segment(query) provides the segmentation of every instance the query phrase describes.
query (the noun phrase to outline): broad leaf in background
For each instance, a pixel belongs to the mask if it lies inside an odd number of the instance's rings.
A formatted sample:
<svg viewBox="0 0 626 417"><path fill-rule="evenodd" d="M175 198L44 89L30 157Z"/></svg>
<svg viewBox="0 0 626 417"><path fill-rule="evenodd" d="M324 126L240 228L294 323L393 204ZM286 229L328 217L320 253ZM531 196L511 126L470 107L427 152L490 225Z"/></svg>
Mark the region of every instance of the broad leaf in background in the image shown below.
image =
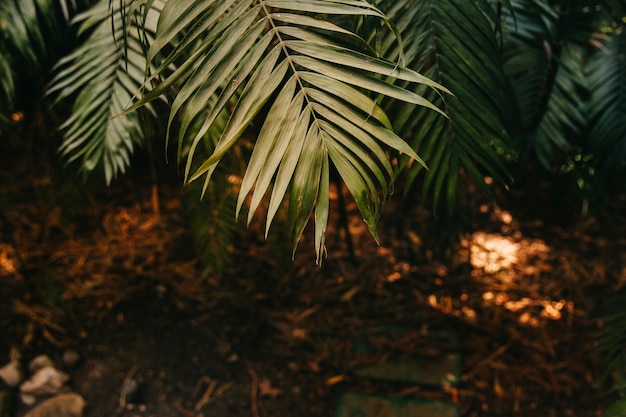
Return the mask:
<svg viewBox="0 0 626 417"><path fill-rule="evenodd" d="M3 43L0 43L0 103L2 103L2 108L0 111L0 135L3 131L3 127L9 124L14 107L15 93L15 88L11 66L10 55L7 50L3 47Z"/></svg>
<svg viewBox="0 0 626 417"><path fill-rule="evenodd" d="M8 131L19 120L32 125L37 111L41 111L41 99L46 82L45 78L55 59L55 54L72 46L68 36L69 17L76 13L77 8L83 7L85 2L81 1L76 2L63 0L5 0L0 3L0 133L9 135Z"/></svg>
<svg viewBox="0 0 626 417"><path fill-rule="evenodd" d="M12 56L11 49L9 45L10 39L9 27L4 12L8 4L3 4L0 8L0 134L2 134L11 120L11 116L14 109L15 100L16 96L15 91L15 82L12 68L14 57Z"/></svg>
<svg viewBox="0 0 626 417"><path fill-rule="evenodd" d="M584 100L583 95L588 91L587 82L584 75L584 64L586 52L583 48L574 43L567 43L561 47L560 55L554 58L559 62L552 64L557 66L551 92L547 101L543 107L543 113L537 129L527 137L527 144L533 147L539 159L545 167L552 168L555 164L554 152L556 148L562 151L571 151L572 143L568 138L573 135L580 135L584 128L587 121L584 112Z"/></svg>
<svg viewBox="0 0 626 417"><path fill-rule="evenodd" d="M560 14L545 0L513 0L513 12L505 15L503 21L506 49L504 53L506 73L514 93L517 118L514 122L512 129L518 141L518 145L523 154L532 149L544 167L554 171L558 163L555 158L555 150L566 152L570 151L572 145L568 139L573 133L578 134L584 127L586 119L582 111L584 99L582 95L587 91L583 65L586 51L584 45L588 39L581 33L587 33L584 26L587 22L581 19L581 15L576 13ZM572 39L565 41L570 35Z"/></svg>
<svg viewBox="0 0 626 417"><path fill-rule="evenodd" d="M388 114L393 114L392 123L398 130L399 135L408 139L411 145L427 162L429 170L417 164L409 164L406 188L407 193L419 175L423 175L423 193L433 195L435 208L442 201L451 213L458 200L459 175L462 169L488 194L483 176L488 175L503 183L509 183L510 177L505 162L514 155L506 129L507 120L506 85L494 29L495 23L488 20L487 14L481 7L485 4L458 0L388 1L379 3L399 29L404 39L407 66L446 86L455 97L438 95L435 91L428 91L418 86L416 91L445 110L450 119L438 117L432 112L425 112L420 108L393 101L387 103ZM399 50L388 38L382 44L382 54L393 59L398 56Z"/></svg>
<svg viewBox="0 0 626 417"><path fill-rule="evenodd" d="M97 5L76 17L75 24L80 23L79 35L87 35L85 42L59 63L48 93L55 95L57 103L67 99L74 99L72 114L61 127L65 132L65 139L59 151L69 164L77 160L82 171L87 174L97 169L103 170L107 184L128 166L135 147L145 139L145 128L146 118L142 119L137 112L118 117L131 102L133 97L145 81L146 60L141 46L154 30L161 2L150 2L150 10L133 9L146 21L141 20L141 28L137 24L137 20L127 16L128 10L121 10L118 2L113 2L109 9L109 0L101 0ZM145 106L149 113L153 114L152 106Z"/></svg>
<svg viewBox="0 0 626 417"><path fill-rule="evenodd" d="M624 169L623 126L623 84L626 70L620 45L621 27L623 27L624 3L611 0L600 1L593 7L588 7L588 1L571 1L566 8L551 4L546 0L514 0L513 4L514 14L505 14L504 20L506 72L515 94L518 118L511 129L517 140L522 154L526 156L530 150L549 172L563 174L564 183L560 188L580 203L581 214L588 215L591 203L599 207L612 186L619 184Z"/></svg>
<svg viewBox="0 0 626 417"><path fill-rule="evenodd" d="M0 3L0 30L4 31L4 36L11 48L20 52L15 56L23 66L22 71L41 75L41 57L45 55L46 47L45 38L45 34L41 29L38 17L38 8L36 0L27 0L21 1L9 0ZM54 21L54 16L47 15L47 17Z"/></svg>
<svg viewBox="0 0 626 417"><path fill-rule="evenodd" d="M404 140L393 132L387 117L370 94L382 95L429 109L434 118L443 118L441 110L415 91L415 83L446 92L445 88L414 71L377 57L371 52L372 48L347 25L341 26L337 23L345 16L362 16L394 27L381 11L363 0L328 1L234 0L193 2L178 0L169 0L161 13L155 39L148 52L149 63L155 66L148 84L158 83L131 110L177 88L169 118L168 131L178 121L179 158L188 143L185 177L191 181L205 176L205 188L219 162L255 120L260 128L239 194L237 213L250 195L249 222L266 195L270 197L266 225L268 231L277 210L287 198L289 202L289 228L294 251L311 215L315 217L315 243L318 261L322 260L329 207L329 180L332 168L336 170L354 198L371 233L377 238L376 226L382 205L391 188L394 174L386 149L401 152L421 163L420 159ZM204 135L221 112L232 105L232 116L209 157L198 160L196 151ZM388 79L406 81L410 89L393 85ZM188 130L200 119L200 130ZM209 99L219 97L216 105Z"/></svg>
<svg viewBox="0 0 626 417"><path fill-rule="evenodd" d="M606 189L612 190L616 184L626 189L626 182L624 178L626 173L626 30L622 27L610 36L604 47L591 56L589 64L587 68L591 93L591 98L586 107L591 123L591 127L587 149L590 160L591 169L588 187L591 190L597 189L601 190Z"/></svg>
<svg viewBox="0 0 626 417"><path fill-rule="evenodd" d="M237 239L241 236L234 214L237 195L237 188L236 184L239 180L241 162L238 157L237 153L233 152L229 157L225 158L218 169L218 173L206 187L199 181L192 182L185 190L185 194L182 202L186 220L200 262L205 271L220 275L233 263L234 254L238 248ZM224 110L217 118L209 130L204 136L199 150L205 157L210 155L229 119L229 114ZM196 124L189 127L190 131L198 130L202 121L200 117ZM188 149L182 148L182 155L188 154ZM217 97L213 97L213 103L217 102Z"/></svg>

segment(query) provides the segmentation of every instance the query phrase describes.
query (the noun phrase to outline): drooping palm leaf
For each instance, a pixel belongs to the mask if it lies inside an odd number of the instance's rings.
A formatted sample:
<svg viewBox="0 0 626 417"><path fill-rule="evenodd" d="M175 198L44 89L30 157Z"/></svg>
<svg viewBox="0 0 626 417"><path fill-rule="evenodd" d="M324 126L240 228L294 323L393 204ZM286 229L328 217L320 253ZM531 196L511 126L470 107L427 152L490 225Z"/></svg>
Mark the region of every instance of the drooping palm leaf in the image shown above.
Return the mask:
<svg viewBox="0 0 626 417"><path fill-rule="evenodd" d="M598 333L596 337L596 352L605 364L605 370L599 377L601 383L614 378L612 390L620 391L623 394L626 390L626 351L624 348L626 345L626 310L620 309L611 315L603 319L605 326ZM618 299L617 301L624 301Z"/></svg>
<svg viewBox="0 0 626 417"><path fill-rule="evenodd" d="M503 55L505 73L511 86L516 118L512 122L514 134L518 136L527 134L535 130L541 119L551 92L551 87L556 71L556 64L553 58L552 46L556 35L556 23L559 15L543 0L515 0L513 9L503 14L502 24L505 41Z"/></svg>
<svg viewBox="0 0 626 417"><path fill-rule="evenodd" d="M221 275L227 267L231 266L239 232L234 214L237 195L237 182L240 177L239 160L234 152L223 161L218 170L220 175L216 175L212 182L205 187L198 181L192 182L186 189L182 204L199 261L207 273ZM229 114L224 110L217 118L209 131L204 135L200 148L197 152L206 157L210 155L229 119ZM203 121L199 118L196 123L190 126L190 131L197 131ZM181 153L186 156L189 149L183 148ZM213 97L213 103L217 102L217 97Z"/></svg>
<svg viewBox="0 0 626 417"><path fill-rule="evenodd" d="M159 84L144 96L131 110L169 91L173 87L178 88L171 110L169 129L175 120L180 120L177 136L180 150L189 141L185 175L190 181L205 176L205 187L224 154L237 142L246 128L266 109L252 155L242 184L237 205L237 213L251 193L250 219L267 193L270 198L266 229L270 227L277 210L286 197L289 201L289 221L294 252L311 214L315 213L315 241L319 262L324 251L325 230L328 218L328 185L331 165L335 167L354 198L372 234L376 237L376 226L381 206L395 176L384 148L395 149L421 162L416 153L399 137L393 133L387 117L367 93L371 92L428 108L436 115L440 110L423 97L408 89L392 85L386 78L398 79L445 91L443 87L417 73L376 57L363 39L333 21L335 16L364 16L377 19L393 27L378 9L363 0L313 0L309 1L261 0L188 1L169 0L161 15L155 39L148 54L151 63L159 63L150 82L161 80ZM210 156L196 165L196 151L204 135L224 108L234 105L231 118ZM202 118L201 128L191 134L187 128ZM219 96L217 103L209 105L213 96Z"/></svg>
<svg viewBox="0 0 626 417"><path fill-rule="evenodd" d="M109 10L109 0L101 0L92 9L76 17L76 23L81 25L78 33L88 35L86 41L72 53L60 61L48 93L56 96L56 102L68 99L74 99L72 115L60 126L65 132L65 139L60 150L68 163L78 161L84 174L102 168L107 184L128 166L135 147L144 140L144 125L147 121L136 112L117 118L131 102L132 98L144 82L146 63L138 33L147 36L156 29L148 24L140 30L136 27L127 30L126 24L134 20L127 19L118 2L114 2ZM163 4L154 1L148 14L156 22L154 15ZM152 106L146 106L148 112L152 113Z"/></svg>
<svg viewBox="0 0 626 417"><path fill-rule="evenodd" d="M442 96L418 86L417 92L445 109L450 119L434 117L434 113L391 101L388 113L394 115L392 123L403 137L407 137L412 147L426 160L429 170L425 171L422 166L411 164L408 173L407 192L419 174L423 174L424 193L433 193L435 208L440 201L445 202L450 210L454 208L457 197L460 169L464 171L487 192L483 175L490 175L505 183L510 180L504 160L512 154L506 130L506 88L493 22L489 21L483 9L484 4L459 0L389 1L380 2L399 29L404 39L407 65L449 88L456 97ZM382 43L382 51L393 59L398 55L398 49L388 40Z"/></svg>
<svg viewBox="0 0 626 417"><path fill-rule="evenodd" d="M9 53L3 46L3 43L0 43L0 103L2 103L2 110L0 110L0 131L1 133L3 124L8 123L14 105L15 95L15 89Z"/></svg>
<svg viewBox="0 0 626 417"><path fill-rule="evenodd" d="M41 111L42 98L48 72L56 59L56 55L70 48L72 44L72 37L69 30L69 18L88 2L84 0L5 0L0 3L0 131L9 131L15 124L12 118L18 119L28 124L35 118L34 113Z"/></svg>
<svg viewBox="0 0 626 417"><path fill-rule="evenodd" d="M574 144L570 138L582 135L587 119L583 111L585 97L588 87L584 72L586 56L595 18L594 9L587 7L585 2L574 2L564 11L544 0L514 0L513 5L514 14L505 15L504 23L506 38L505 68L511 84L517 106L516 110L517 118L514 124L514 130L523 151L532 149L543 166L555 172L564 161L555 159L555 150L564 153L571 152Z"/></svg>
<svg viewBox="0 0 626 417"><path fill-rule="evenodd" d="M540 161L547 167L553 167L555 163L553 155L556 148L565 151L571 150L572 144L568 138L573 135L579 135L583 130L586 123L586 116L584 112L584 100L582 96L587 90L587 84L584 73L585 50L575 43L568 43L562 46L558 59L558 68L553 83L552 89L539 124L537 130L529 135L529 143L535 150Z"/></svg>
<svg viewBox="0 0 626 417"><path fill-rule="evenodd" d="M626 170L626 29L622 27L610 37L609 41L604 46L605 50L599 50L591 56L587 69L592 95L586 109L589 113L591 122L591 130L587 147L593 158L593 174L596 178L594 186L605 189L612 184L621 182L622 187L626 185L623 178Z"/></svg>
<svg viewBox="0 0 626 417"><path fill-rule="evenodd" d="M4 33L15 59L21 61L20 64L25 65L24 71L37 74L41 71L40 62L40 57L45 56L46 45L44 40L45 36L40 29L40 23L37 15L38 11L37 2L33 0L16 1L11 0L0 3L0 27Z"/></svg>
<svg viewBox="0 0 626 417"><path fill-rule="evenodd" d="M183 202L186 216L198 258L206 271L211 271L219 275L224 272L225 268L231 265L234 251L234 245L237 234L237 224L233 215L236 202L236 195L233 189L233 185L228 182L228 175L216 177L203 192L202 182L193 182L187 190Z"/></svg>

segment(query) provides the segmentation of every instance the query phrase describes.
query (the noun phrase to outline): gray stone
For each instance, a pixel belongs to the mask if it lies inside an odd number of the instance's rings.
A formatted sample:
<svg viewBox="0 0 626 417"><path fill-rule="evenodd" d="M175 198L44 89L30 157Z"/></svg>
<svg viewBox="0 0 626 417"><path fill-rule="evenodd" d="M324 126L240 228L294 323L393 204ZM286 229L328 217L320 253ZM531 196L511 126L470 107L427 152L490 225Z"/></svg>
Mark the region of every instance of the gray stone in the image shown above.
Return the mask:
<svg viewBox="0 0 626 417"><path fill-rule="evenodd" d="M410 358L403 361L392 361L371 366L355 369L354 373L358 376L374 379L430 385L449 386L457 385L460 381L461 369L461 359L460 354L454 353L450 353L440 357L430 358Z"/></svg>
<svg viewBox="0 0 626 417"><path fill-rule="evenodd" d="M78 363L80 362L81 358L80 354L76 351L72 349L68 349L63 352L62 359L62 361L66 369L72 369L77 366Z"/></svg>
<svg viewBox="0 0 626 417"><path fill-rule="evenodd" d="M348 393L341 397L336 416L339 417L459 417L460 412L457 406L449 402L432 400L388 397L353 393Z"/></svg>
<svg viewBox="0 0 626 417"><path fill-rule="evenodd" d="M461 355L455 352L458 348L458 334L453 331L437 331L418 335L422 347L433 346L441 351L436 355L420 356L419 348L414 352L408 351L396 352L389 346L398 346L404 338L411 335L411 329L400 326L390 325L371 328L364 337L359 338L355 343L355 352L361 360L370 364L355 369L354 373L358 376L366 378L408 383L441 386L451 386L456 385L460 382L462 370ZM384 358L384 362L375 362L379 358Z"/></svg>

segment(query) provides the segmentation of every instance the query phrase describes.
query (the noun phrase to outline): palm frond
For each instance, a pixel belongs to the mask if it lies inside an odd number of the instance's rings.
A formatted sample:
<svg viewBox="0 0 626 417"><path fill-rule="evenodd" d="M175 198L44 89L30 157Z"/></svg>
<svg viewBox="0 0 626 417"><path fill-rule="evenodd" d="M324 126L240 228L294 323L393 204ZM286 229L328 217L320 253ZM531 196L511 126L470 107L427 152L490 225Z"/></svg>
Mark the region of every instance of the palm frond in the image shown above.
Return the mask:
<svg viewBox="0 0 626 417"><path fill-rule="evenodd" d="M235 209L237 196L237 181L232 178L239 178L237 166L238 160L234 156L224 160L219 169L221 175L215 175L214 180L205 186L199 181L194 181L187 187L183 201L183 206L198 258L205 271L220 275L232 262L236 240L239 236L236 219L233 214ZM200 148L197 152L206 157L210 155L229 119L229 114L224 110L203 137ZM201 125L201 118L196 123L190 126L190 131L197 131ZM187 155L190 149L182 148L182 154ZM214 105L217 97L211 99Z"/></svg>
<svg viewBox="0 0 626 417"><path fill-rule="evenodd" d="M597 188L605 190L614 184L621 182L622 187L626 184L623 180L626 169L626 31L623 27L610 37L603 50L599 50L591 56L587 69L590 85L591 97L586 108L590 116L591 128L587 147L593 158L592 166Z"/></svg>
<svg viewBox="0 0 626 417"><path fill-rule="evenodd" d="M55 55L71 45L71 36L68 36L69 16L73 15L79 7L83 6L84 1L68 3L68 0L5 0L0 3L0 104L0 130L6 131L16 126L11 117L18 116L24 120L34 117L33 113L39 110L47 75L56 58Z"/></svg>
<svg viewBox="0 0 626 417"><path fill-rule="evenodd" d="M540 160L545 167L551 168L555 166L554 150L571 151L573 144L569 137L581 135L585 127L587 118L584 109L585 96L588 90L587 83L584 74L584 67L586 51L581 46L574 43L566 43L561 49L558 59L558 66L553 83L552 90L537 129L529 137L528 145L534 148Z"/></svg>
<svg viewBox="0 0 626 417"><path fill-rule="evenodd" d="M25 65L24 69L28 72L33 73L39 73L41 68L40 65L40 57L45 55L46 47L44 35L40 29L39 20L37 14L37 4L35 0L16 1L10 0L0 3L0 27L4 33L15 59L21 61L20 64Z"/></svg>
<svg viewBox="0 0 626 417"><path fill-rule="evenodd" d="M565 162L555 157L557 149L561 154L576 152L575 139L583 135L587 121L586 113L583 109L589 88L585 73L585 63L594 26L599 14L594 8L585 7L584 1L574 5L562 11L545 0L515 0L513 4L513 13L505 16L504 22L506 37L505 67L517 104L516 113L518 117L514 124L514 131L519 141L522 152L532 150L544 167L554 172Z"/></svg>
<svg viewBox="0 0 626 417"><path fill-rule="evenodd" d="M421 95L386 81L387 77L446 91L443 87L416 72L376 57L363 39L359 38L350 27L339 26L333 17L364 16L394 27L380 10L363 0L313 0L305 2L280 0L234 0L193 2L169 0L161 14L155 39L147 55L151 63L159 63L150 81L162 80L131 109L178 88L170 113L169 129L176 119L180 120L177 137L180 149L185 141L190 143L184 175L190 182L205 176L205 187L223 156L232 148L253 121L259 122L260 128L238 198L237 213L251 193L249 221L266 195L270 194L266 225L268 231L279 207L288 198L290 234L294 251L312 213L315 219L315 244L319 263L323 254L329 206L329 178L332 165L336 169L354 198L372 235L377 238L376 225L381 207L395 175L384 148L395 149L421 162L418 156L400 137L393 133L386 117L369 93L380 94L434 110L434 114L442 112ZM211 154L195 168L196 152L204 134L223 110L233 105L231 118ZM198 118L202 119L201 128L192 134L187 129ZM217 104L208 106L212 96L219 96Z"/></svg>
<svg viewBox="0 0 626 417"><path fill-rule="evenodd" d="M16 62L19 62L21 72L43 76L48 67L51 52L62 50L67 43L67 39L69 19L78 11L85 8L90 0L73 1L69 0L7 0L0 3L0 28Z"/></svg>
<svg viewBox="0 0 626 417"><path fill-rule="evenodd" d="M13 109L15 97L15 88L9 53L5 50L7 49L3 47L3 43L0 43L0 100L3 104L3 108L0 112L0 132L2 132L2 125L9 122L8 120Z"/></svg>
<svg viewBox="0 0 626 417"><path fill-rule="evenodd" d="M515 105L516 120L512 120L514 132L518 135L525 134L534 130L540 121L550 93L550 84L554 76L555 66L553 59L552 47L556 33L556 25L558 16L545 0L516 0L512 10L505 12L502 19L505 47L503 55L505 73L510 83Z"/></svg>
<svg viewBox="0 0 626 417"><path fill-rule="evenodd" d="M604 362L605 367L605 371L599 376L600 382L605 382L615 376L616 378L612 390L617 390L623 393L626 391L626 352L623 350L626 345L626 310L622 310L614 313L603 320L605 325L601 331L599 331L596 337L596 352Z"/></svg>
<svg viewBox="0 0 626 417"><path fill-rule="evenodd" d="M516 117L512 121L512 131L523 154L527 154L531 149L545 166L551 166L554 144L551 138L542 136L537 132L537 128L541 123L550 99L558 69L556 44L558 15L546 0L514 0L512 9L504 13L502 22L505 46L503 56L505 73L510 83ZM551 126L547 124L546 129Z"/></svg>
<svg viewBox="0 0 626 417"><path fill-rule="evenodd" d="M202 182L193 182L186 192L183 201L183 205L198 257L204 269L220 275L224 272L225 268L231 265L234 252L235 241L238 234L237 224L233 215L236 203L236 195L233 184L229 183L227 175L217 176L204 191Z"/></svg>
<svg viewBox="0 0 626 417"><path fill-rule="evenodd" d="M416 91L443 108L450 119L441 118L412 106L391 102L388 113L394 115L392 122L402 137L407 137L411 145L428 162L428 171L416 164L409 165L406 193L418 176L423 175L423 193L432 193L435 207L443 200L451 211L457 199L460 170L465 171L485 192L490 193L484 182L484 176L489 174L505 184L510 180L505 162L512 154L506 129L505 94L507 90L493 24L476 4L461 0L414 1L385 1L389 16L396 24L404 38L407 66L448 87L456 97L439 96L435 91L427 91L420 87ZM399 49L388 41L382 45L384 53L392 58L398 57Z"/></svg>
<svg viewBox="0 0 626 417"><path fill-rule="evenodd" d="M135 147L145 139L144 125L147 121L135 112L122 117L116 117L131 103L131 99L144 83L146 62L137 33L151 34L150 27L126 31L125 11L115 1L110 10L108 0L101 0L92 9L76 17L75 24L80 23L79 34L88 34L86 41L72 53L61 60L48 92L56 96L56 103L68 99L74 100L72 115L60 126L65 132L65 139L59 151L68 163L79 161L81 171L86 174L102 168L107 184L128 166ZM149 12L157 14L161 3L154 2ZM152 106L147 106L148 113L143 113L146 118L153 114Z"/></svg>

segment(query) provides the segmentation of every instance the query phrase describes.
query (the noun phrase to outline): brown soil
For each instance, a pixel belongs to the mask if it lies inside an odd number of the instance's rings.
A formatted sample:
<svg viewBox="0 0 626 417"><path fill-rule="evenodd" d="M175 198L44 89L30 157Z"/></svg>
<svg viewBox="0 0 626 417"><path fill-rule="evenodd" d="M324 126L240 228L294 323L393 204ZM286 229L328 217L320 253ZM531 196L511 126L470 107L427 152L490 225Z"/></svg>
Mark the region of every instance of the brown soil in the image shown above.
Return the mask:
<svg viewBox="0 0 626 417"><path fill-rule="evenodd" d="M350 228L357 262L351 262L344 236L331 225L327 257L322 268L315 266L308 234L294 261L273 259L273 250L253 229L243 232L234 263L221 277L204 274L193 254L181 207L181 187L160 186L157 212L149 183L122 180L93 196L80 216L67 220L67 205L51 203L53 181L44 174L35 177L17 164L1 171L2 231L0 243L0 327L0 356L16 347L25 361L43 352L58 361L66 348L76 349L83 359L71 372L73 388L88 400L87 417L122 416L196 417L253 416L333 416L341 393L360 392L450 400L458 405L463 416L598 416L613 398L596 382L603 368L593 349L601 319L622 296L626 278L625 218L616 219L612 233L592 233L593 227L559 227L528 215L511 203L509 208L478 202L470 210L472 230L464 235L462 245L444 262L436 253L437 232L428 213L420 209L403 210L392 204L383 216L380 247L375 244L351 206ZM380 360L398 351L431 356L445 347L421 343L420 335L439 328L458 332L463 366L460 386L446 388L368 381L351 373L362 362L354 351L354 340L375 325L401 325L413 331L399 344L383 347ZM128 404L120 393L125 381L132 377L141 383L138 404ZM22 416L26 407L19 406L15 413Z"/></svg>

